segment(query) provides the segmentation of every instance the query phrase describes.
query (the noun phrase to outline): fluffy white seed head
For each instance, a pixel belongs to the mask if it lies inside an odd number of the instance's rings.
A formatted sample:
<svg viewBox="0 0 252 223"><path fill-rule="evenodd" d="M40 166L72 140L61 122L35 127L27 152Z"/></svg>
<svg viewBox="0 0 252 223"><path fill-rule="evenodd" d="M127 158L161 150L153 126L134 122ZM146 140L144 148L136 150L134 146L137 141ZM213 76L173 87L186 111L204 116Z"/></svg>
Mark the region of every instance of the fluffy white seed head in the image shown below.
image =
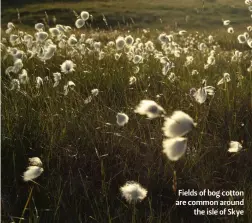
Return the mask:
<svg viewBox="0 0 252 223"><path fill-rule="evenodd" d="M50 28L49 30L50 34L54 37L60 35L60 30L56 28Z"/></svg>
<svg viewBox="0 0 252 223"><path fill-rule="evenodd" d="M238 141L231 141L229 145L229 147L228 152L233 153L239 152L242 148L241 142L240 144Z"/></svg>
<svg viewBox="0 0 252 223"><path fill-rule="evenodd" d="M42 23L36 23L35 25L35 29L38 31L43 31L44 29L44 24Z"/></svg>
<svg viewBox="0 0 252 223"><path fill-rule="evenodd" d="M93 89L92 88L91 93L93 96L97 96L99 93L99 89Z"/></svg>
<svg viewBox="0 0 252 223"><path fill-rule="evenodd" d="M37 178L38 177L43 173L44 169L38 166L29 166L25 172L24 171L23 180L26 181L30 181Z"/></svg>
<svg viewBox="0 0 252 223"><path fill-rule="evenodd" d="M165 113L164 109L154 101L150 100L142 100L139 105L138 105L134 111L134 112L139 114L142 115L147 115L147 117L151 119L154 118L161 116L162 113Z"/></svg>
<svg viewBox="0 0 252 223"><path fill-rule="evenodd" d="M36 33L35 32L35 37L37 42L44 42L48 37L48 33L46 32L41 31Z"/></svg>
<svg viewBox="0 0 252 223"><path fill-rule="evenodd" d="M224 26L228 26L230 24L230 20L223 20L223 24Z"/></svg>
<svg viewBox="0 0 252 223"><path fill-rule="evenodd" d="M132 45L134 41L133 37L130 35L125 37L125 41L127 46L132 46Z"/></svg>
<svg viewBox="0 0 252 223"><path fill-rule="evenodd" d="M21 84L27 84L29 82L29 78L26 70L24 69L22 69L22 73L20 74L19 75L19 80Z"/></svg>
<svg viewBox="0 0 252 223"><path fill-rule="evenodd" d="M75 84L73 81L68 81L66 85L64 85L64 95L66 96L70 90L74 90Z"/></svg>
<svg viewBox="0 0 252 223"><path fill-rule="evenodd" d="M116 46L117 50L119 50L123 49L126 43L124 38L120 36L116 39Z"/></svg>
<svg viewBox="0 0 252 223"><path fill-rule="evenodd" d="M136 64L141 63L143 61L143 57L139 55L135 55L133 59L133 63Z"/></svg>
<svg viewBox="0 0 252 223"><path fill-rule="evenodd" d="M61 73L57 72L55 73L53 73L55 83L54 83L53 87L54 87L58 86L61 79Z"/></svg>
<svg viewBox="0 0 252 223"><path fill-rule="evenodd" d="M9 29L14 29L15 27L15 26L12 22L8 22L7 27Z"/></svg>
<svg viewBox="0 0 252 223"><path fill-rule="evenodd" d="M129 85L133 85L136 81L137 80L135 76L131 76L129 80Z"/></svg>
<svg viewBox="0 0 252 223"><path fill-rule="evenodd" d="M165 139L163 141L163 153L165 153L169 160L176 161L182 157L185 153L187 146L187 138L177 137L173 138Z"/></svg>
<svg viewBox="0 0 252 223"><path fill-rule="evenodd" d="M201 104L205 102L207 97L207 93L203 87L201 88L200 88L193 94L195 95L193 95L196 101Z"/></svg>
<svg viewBox="0 0 252 223"><path fill-rule="evenodd" d="M18 79L12 79L11 83L10 90L15 90L19 91L20 89L20 83Z"/></svg>
<svg viewBox="0 0 252 223"><path fill-rule="evenodd" d="M119 60L121 56L121 53L117 53L113 56L115 56L115 60Z"/></svg>
<svg viewBox="0 0 252 223"><path fill-rule="evenodd" d="M171 117L166 117L165 120L164 125L162 129L166 137L177 137L182 136L191 131L194 126L195 128L196 124L191 117L187 114L181 111L174 111Z"/></svg>
<svg viewBox="0 0 252 223"><path fill-rule="evenodd" d="M67 41L68 45L71 46L75 46L78 42L74 34L72 35L71 35Z"/></svg>
<svg viewBox="0 0 252 223"><path fill-rule="evenodd" d="M85 21L89 19L90 14L86 11L82 11L80 15L83 20Z"/></svg>
<svg viewBox="0 0 252 223"><path fill-rule="evenodd" d="M234 32L234 28L233 27L229 27L227 30L228 33L233 34Z"/></svg>
<svg viewBox="0 0 252 223"><path fill-rule="evenodd" d="M129 119L128 115L127 115L124 113L118 113L116 117L117 123L119 126L123 126L128 123Z"/></svg>
<svg viewBox="0 0 252 223"><path fill-rule="evenodd" d="M31 166L35 166L42 167L43 164L42 163L41 159L38 157L31 157L33 158L29 158L29 165Z"/></svg>
<svg viewBox="0 0 252 223"><path fill-rule="evenodd" d="M225 73L224 72L223 77L222 79L218 81L217 85L222 85L220 84L226 83L231 81L230 74L229 73Z"/></svg>
<svg viewBox="0 0 252 223"><path fill-rule="evenodd" d="M69 73L75 71L76 64L75 64L70 60L66 60L66 61L62 63L61 68L61 72L66 73L64 74Z"/></svg>
<svg viewBox="0 0 252 223"><path fill-rule="evenodd" d="M243 34L239 35L237 38L239 43L242 44L246 43L247 39L247 37Z"/></svg>
<svg viewBox="0 0 252 223"><path fill-rule="evenodd" d="M127 181L125 185L120 188L121 195L125 198L127 202L131 203L135 203L139 201L142 201L147 195L147 190L140 185L139 183L132 181Z"/></svg>
<svg viewBox="0 0 252 223"><path fill-rule="evenodd" d="M77 19L75 23L75 25L78 29L84 26L85 22L85 20L81 19Z"/></svg>
<svg viewBox="0 0 252 223"><path fill-rule="evenodd" d="M158 40L162 43L167 43L169 40L168 36L164 33L161 33L158 38Z"/></svg>
<svg viewBox="0 0 252 223"><path fill-rule="evenodd" d="M43 79L40 77L36 77L36 88L39 89L43 84Z"/></svg>

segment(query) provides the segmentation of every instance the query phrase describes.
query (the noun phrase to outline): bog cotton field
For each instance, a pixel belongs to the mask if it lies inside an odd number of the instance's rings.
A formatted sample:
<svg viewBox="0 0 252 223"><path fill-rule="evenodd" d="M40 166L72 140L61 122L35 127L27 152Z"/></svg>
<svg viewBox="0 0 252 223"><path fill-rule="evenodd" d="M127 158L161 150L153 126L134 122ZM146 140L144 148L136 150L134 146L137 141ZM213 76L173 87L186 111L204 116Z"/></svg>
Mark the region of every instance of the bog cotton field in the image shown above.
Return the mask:
<svg viewBox="0 0 252 223"><path fill-rule="evenodd" d="M180 222L194 217L182 209L173 206L178 196L177 191L189 188L245 191L245 199L248 205L244 207L245 215L240 217L242 223L252 216L251 207L251 179L252 111L252 27L248 26L238 31L232 25L232 18L220 21L223 33L179 30L155 30L149 29L100 31L88 29L86 25L93 18L88 11L82 11L76 17L76 22L71 27L60 23L51 28L47 24L37 23L29 31L20 29L18 24L10 22L1 31L2 131L2 182L11 186L12 192L6 187L2 190L4 218L14 222L88 222ZM251 11L252 1L245 1L244 7ZM235 222L235 218L229 217L226 222Z"/></svg>

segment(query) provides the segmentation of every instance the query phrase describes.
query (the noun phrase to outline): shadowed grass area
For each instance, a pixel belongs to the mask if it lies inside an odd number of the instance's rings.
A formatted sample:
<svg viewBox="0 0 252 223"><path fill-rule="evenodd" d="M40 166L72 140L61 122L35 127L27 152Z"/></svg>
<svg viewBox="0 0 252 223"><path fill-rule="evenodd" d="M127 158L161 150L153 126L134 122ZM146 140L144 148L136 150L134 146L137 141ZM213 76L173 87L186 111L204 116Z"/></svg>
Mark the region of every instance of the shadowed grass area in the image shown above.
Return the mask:
<svg viewBox="0 0 252 223"><path fill-rule="evenodd" d="M22 22L27 25L32 25L37 22L41 22L44 17L46 12L52 22L53 15L57 18L57 23L73 25L75 20L75 17L72 11L74 10L79 13L80 11L85 10L89 11L94 17L93 28L104 28L106 27L102 20L104 14L108 22L109 26L121 28L122 27L153 27L160 28L165 26L180 27L190 29L213 29L217 27L221 24L221 19L231 19L233 25L241 26L250 24L249 11L244 6L243 1L222 1L205 1L204 5L200 0L193 1L186 0L182 3L178 1L166 1L162 0L154 1L145 1L141 0L131 1L97 1L77 2L73 3L67 2L62 3L34 4L26 5L22 6L18 9L20 13ZM14 7L3 9L2 18L3 24L13 20L13 18L17 18L17 12Z"/></svg>

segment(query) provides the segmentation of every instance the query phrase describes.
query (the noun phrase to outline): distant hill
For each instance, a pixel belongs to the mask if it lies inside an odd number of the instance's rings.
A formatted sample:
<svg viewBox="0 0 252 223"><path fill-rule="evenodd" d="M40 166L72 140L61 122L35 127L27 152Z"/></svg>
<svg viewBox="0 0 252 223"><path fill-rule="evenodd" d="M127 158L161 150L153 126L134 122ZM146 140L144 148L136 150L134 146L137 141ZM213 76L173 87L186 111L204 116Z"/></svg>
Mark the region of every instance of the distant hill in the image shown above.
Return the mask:
<svg viewBox="0 0 252 223"><path fill-rule="evenodd" d="M17 8L20 13L22 23L29 26L33 25L37 22L42 22L45 17L45 11L49 19L49 25L53 25L53 18L56 18L57 23L69 25L74 25L75 17L73 10L78 13L83 10L87 10L93 15L94 19L91 27L95 27L105 28L106 26L103 20L104 15L110 27L116 26L121 27L125 26L138 27L152 27L150 26L161 27L172 26L190 29L191 28L201 28L206 29L220 27L222 19L230 19L233 26L240 26L249 25L251 20L250 14L243 0L235 1L237 0L185 0L181 1L169 0L115 0L93 1L83 0L85 1L66 1L44 0L39 1L29 0L2 0L2 21L3 25L10 21L17 22Z"/></svg>

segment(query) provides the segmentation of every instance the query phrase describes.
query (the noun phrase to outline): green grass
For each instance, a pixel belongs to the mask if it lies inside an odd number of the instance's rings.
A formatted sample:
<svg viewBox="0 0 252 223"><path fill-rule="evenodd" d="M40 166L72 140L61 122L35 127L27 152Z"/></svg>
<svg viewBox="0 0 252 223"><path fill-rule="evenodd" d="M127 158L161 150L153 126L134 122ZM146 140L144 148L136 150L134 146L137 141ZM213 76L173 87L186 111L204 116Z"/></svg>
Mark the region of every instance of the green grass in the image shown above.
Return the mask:
<svg viewBox="0 0 252 223"><path fill-rule="evenodd" d="M174 41L184 48L188 41L193 41L188 53L182 53L180 59L169 53L168 56L176 66L170 71L176 73L177 79L172 82L162 74L162 66L152 53L143 54L145 63L139 64L140 72L133 75L134 64L128 60L125 51L117 62L114 58L117 49L108 49L104 47L110 40L114 41L119 35L125 36L130 34L124 30L99 31L89 28L72 31L79 38L81 33L102 43L102 49L105 53L105 57L99 61L92 47L87 45L92 53L79 56L69 56L74 48L58 49L52 59L43 63L38 57L22 59L30 79L28 85L21 85L20 91L10 90L11 78L18 78L18 74L11 73L9 78L5 73L6 68L13 65L13 58L3 50L1 54L2 122L2 192L2 222L9 222L14 218L15 223L24 214L25 222L97 222L102 223L155 222L216 222L233 223L240 222L249 223L252 216L252 167L251 152L252 144L252 97L252 74L246 70L250 66L251 50L247 45L238 44L237 39L238 32L232 35L227 34L221 23L213 32L206 30L199 34L190 31L183 37L175 36ZM162 151L162 142L164 138L162 133L163 117L149 120L133 111L142 99L152 99L164 108L169 116L177 109L188 113L199 125L188 134L188 145L186 154L176 162L169 161ZM193 207L176 207L175 203L178 198L177 189L189 189L202 190L206 188L213 190L241 190L245 192L244 217L229 216L225 218L218 216L193 216ZM119 189L127 180L134 180L143 185L148 191L147 197L135 206L129 204L121 197ZM27 166L28 158L38 156L43 162L44 173L33 182L23 182L22 176ZM164 27L157 30L151 28L149 33L144 33L140 30L130 29L130 33L135 39L139 37L143 43L152 40L157 50L163 51L157 37L163 31L168 33L172 30ZM191 87L200 88L203 79L207 79L207 85L216 87L215 96L207 96L206 102L200 105L189 94ZM63 75L58 87L53 88L53 72L60 72L60 65L68 58L77 65L73 73ZM64 7L59 3L51 5L40 5L26 6L20 10L22 21L24 10L34 13L30 18L46 8L49 13L52 8ZM149 0L144 7L139 9L140 13L147 13L147 7L151 14L166 11L159 8L165 3L159 0L155 5ZM204 65L207 60L209 52L213 45L219 45L216 50L216 64L205 70ZM231 154L227 152L230 140L242 142L244 148L238 154ZM116 125L116 115L119 111L129 115L129 123L123 127ZM190 12L190 3L194 7L195 1L187 1L183 7L174 1L172 7L177 7L172 14L180 13L179 8L184 8ZM230 62L235 49L243 52L242 62ZM65 97L63 91L64 85L70 80L77 85ZM223 85L216 86L225 71L230 74L231 81ZM95 87L101 92L88 104L83 103ZM101 11L111 5L111 11L104 14L113 12L115 2L97 2ZM34 86L37 75L44 79L44 84L39 90ZM63 6L80 12L82 2ZM183 66L187 55L193 55L194 59L193 63L187 67ZM207 54L198 50L197 45L204 42L208 45ZM134 75L137 79L136 83L129 87L129 78ZM208 43L208 34L213 34L215 40L213 44ZM27 53L27 49L23 43L15 46ZM5 9L3 17L8 13L16 14L14 9ZM5 47L12 47L9 42L9 37L3 34L6 39ZM216 20L216 26L222 16L218 17L208 8ZM199 75L191 76L192 69L198 69ZM125 10L121 1L118 5L117 11ZM23 26L18 24L14 33L23 30ZM242 23L237 25L244 31L246 27ZM243 21L243 16L237 16L237 21ZM135 1L132 9L142 2ZM28 26L25 30L34 35ZM69 19L74 21L74 17L69 13ZM224 6L217 10L227 10ZM172 190L176 182L176 190ZM227 4L223 1L217 4ZM231 4L238 4L235 0ZM46 75L50 79L45 81ZM53 38L54 43L59 43ZM160 94L160 98L155 97Z"/></svg>
<svg viewBox="0 0 252 223"><path fill-rule="evenodd" d="M41 22L45 15L46 11L50 19L55 15L57 19L57 23L67 24L72 26L74 23L74 14L71 12L74 10L79 13L80 11L85 10L89 11L94 17L93 27L105 28L105 26L102 22L102 15L106 15L110 27L117 27L120 23L120 28L124 26L143 27L163 28L165 26L174 26L175 21L179 27L190 29L214 29L220 26L222 19L231 19L233 25L240 26L248 25L250 22L249 13L245 6L243 1L237 1L231 0L227 1L221 0L210 2L212 1L205 1L204 8L201 0L194 1L190 0L184 0L182 4L180 1L163 1L165 0L149 1L138 0L136 1L131 0L129 1L98 1L76 2L75 3L67 2L62 3L58 2L47 4L35 4L25 5L18 9L20 13L23 24L32 25L37 22ZM15 7L7 8L3 11L2 18L3 24L17 18L17 12ZM186 17L189 18L186 23ZM162 23L160 23L160 19L162 19ZM134 22L132 25L132 18Z"/></svg>

